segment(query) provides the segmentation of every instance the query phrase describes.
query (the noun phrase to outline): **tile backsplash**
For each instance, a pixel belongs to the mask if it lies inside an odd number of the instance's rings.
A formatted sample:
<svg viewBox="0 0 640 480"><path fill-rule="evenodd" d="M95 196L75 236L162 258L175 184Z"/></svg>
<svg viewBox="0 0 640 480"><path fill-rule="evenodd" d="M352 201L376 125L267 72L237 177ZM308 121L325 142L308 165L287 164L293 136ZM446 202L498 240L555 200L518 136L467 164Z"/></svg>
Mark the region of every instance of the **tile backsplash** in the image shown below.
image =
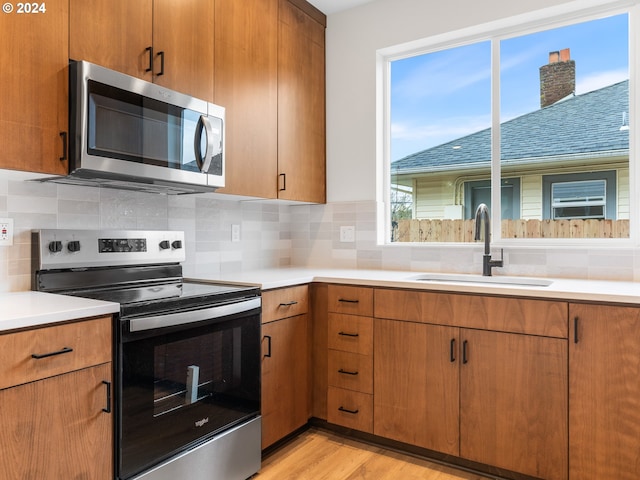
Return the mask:
<svg viewBox="0 0 640 480"><path fill-rule="evenodd" d="M185 231L186 249L185 275L193 277L203 276L224 278L225 273L288 266L325 268L372 269L467 273L481 273L482 245L427 246L377 245L377 203L372 201L331 203L324 205L287 205L266 201L237 201L232 197L212 194L176 196L167 196L118 190L25 181L25 174L0 170L0 217L14 218L14 246L0 247L0 292L29 290L31 271L31 230L41 228L65 228L164 229ZM504 249L505 268L495 270L495 274L572 278L640 281L640 250L632 248L519 247ZM355 226L355 242L340 243L340 226ZM241 233L239 242L231 242L231 227L239 224Z"/></svg>
<svg viewBox="0 0 640 480"><path fill-rule="evenodd" d="M0 247L0 291L22 291L31 289L31 230L42 228L100 229L181 230L185 232L186 261L183 265L185 275L211 277L234 271L289 266L291 246L290 231L290 208L284 205L251 201L240 202L213 195L168 196L118 190L25 181L17 173L0 171L0 217L14 218L14 242L12 246ZM231 242L231 224L240 225L240 242Z"/></svg>

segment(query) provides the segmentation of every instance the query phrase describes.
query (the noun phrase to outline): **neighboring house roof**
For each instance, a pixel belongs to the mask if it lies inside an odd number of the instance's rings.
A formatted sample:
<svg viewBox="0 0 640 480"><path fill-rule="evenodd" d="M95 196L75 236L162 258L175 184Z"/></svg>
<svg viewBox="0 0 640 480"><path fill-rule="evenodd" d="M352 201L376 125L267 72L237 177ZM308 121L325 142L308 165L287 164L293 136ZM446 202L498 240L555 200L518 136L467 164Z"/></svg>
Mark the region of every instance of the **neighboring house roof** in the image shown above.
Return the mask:
<svg viewBox="0 0 640 480"><path fill-rule="evenodd" d="M501 136L501 159L503 165L525 164L544 159L564 159L574 157L595 157L622 155L629 151L629 130L620 130L624 113L629 112L628 80L596 90L563 100L549 106L502 123ZM491 147L490 128L407 156L391 163L391 169L394 174L406 174L478 167L490 163Z"/></svg>

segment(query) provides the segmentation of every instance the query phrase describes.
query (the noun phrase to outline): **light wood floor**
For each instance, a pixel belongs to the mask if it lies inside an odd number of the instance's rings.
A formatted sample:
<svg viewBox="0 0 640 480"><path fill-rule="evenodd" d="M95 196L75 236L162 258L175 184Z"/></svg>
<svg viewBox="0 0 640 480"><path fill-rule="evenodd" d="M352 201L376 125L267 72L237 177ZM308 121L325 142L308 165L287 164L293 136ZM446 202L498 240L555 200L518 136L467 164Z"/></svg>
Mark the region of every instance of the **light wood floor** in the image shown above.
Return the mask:
<svg viewBox="0 0 640 480"><path fill-rule="evenodd" d="M323 430L312 428L263 459L261 471L254 478L258 480L354 480L358 479L393 480L483 480L490 478L457 470L421 459L352 440Z"/></svg>

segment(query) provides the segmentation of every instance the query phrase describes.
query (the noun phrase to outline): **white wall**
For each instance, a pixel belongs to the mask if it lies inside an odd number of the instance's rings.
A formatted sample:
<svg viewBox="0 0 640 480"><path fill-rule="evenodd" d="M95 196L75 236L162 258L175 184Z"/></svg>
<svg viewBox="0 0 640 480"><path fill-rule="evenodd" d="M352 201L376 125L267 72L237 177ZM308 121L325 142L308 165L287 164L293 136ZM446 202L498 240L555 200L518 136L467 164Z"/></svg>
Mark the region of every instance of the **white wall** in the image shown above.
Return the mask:
<svg viewBox="0 0 640 480"><path fill-rule="evenodd" d="M565 0L450 0L443 2L420 0L379 0L329 16L327 20L326 43L327 99L327 202L376 200L376 50L437 35L569 2Z"/></svg>

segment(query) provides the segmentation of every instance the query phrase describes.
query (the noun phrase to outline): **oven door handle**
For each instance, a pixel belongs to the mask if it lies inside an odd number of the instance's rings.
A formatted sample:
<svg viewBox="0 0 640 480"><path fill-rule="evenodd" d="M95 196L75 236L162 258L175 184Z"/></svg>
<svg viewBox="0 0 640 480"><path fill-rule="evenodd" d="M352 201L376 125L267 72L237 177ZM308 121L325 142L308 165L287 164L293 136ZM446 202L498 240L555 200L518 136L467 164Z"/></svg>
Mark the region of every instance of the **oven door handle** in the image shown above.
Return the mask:
<svg viewBox="0 0 640 480"><path fill-rule="evenodd" d="M261 307L261 298L257 297L251 299L239 302L211 307L198 310L193 310L146 317L135 318L129 319L129 331L134 332L166 327L182 325L207 320L211 320L252 310Z"/></svg>

